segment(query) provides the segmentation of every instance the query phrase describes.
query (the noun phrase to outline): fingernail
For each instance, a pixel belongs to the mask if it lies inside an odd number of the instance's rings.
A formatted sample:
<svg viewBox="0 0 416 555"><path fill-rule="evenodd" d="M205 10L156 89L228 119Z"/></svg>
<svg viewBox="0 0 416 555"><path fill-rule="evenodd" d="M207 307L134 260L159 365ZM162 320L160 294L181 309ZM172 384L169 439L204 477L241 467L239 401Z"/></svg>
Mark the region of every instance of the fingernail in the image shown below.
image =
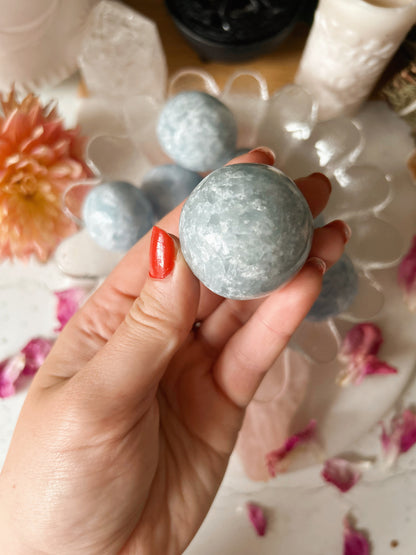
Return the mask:
<svg viewBox="0 0 416 555"><path fill-rule="evenodd" d="M257 153L261 153L267 156L269 160L269 165L273 165L276 159L276 157L274 151L269 148L265 146L261 146L254 149L249 152L250 154Z"/></svg>
<svg viewBox="0 0 416 555"><path fill-rule="evenodd" d="M342 220L333 220L333 221L326 225L325 227L335 228L336 229L343 234L344 244L348 242L350 240L352 233L350 226L345 222Z"/></svg>
<svg viewBox="0 0 416 555"><path fill-rule="evenodd" d="M168 233L156 226L153 226L150 244L150 263L149 276L156 279L164 279L171 273L174 267L176 255L176 248L173 240Z"/></svg>
<svg viewBox="0 0 416 555"><path fill-rule="evenodd" d="M310 178L319 180L324 183L325 183L330 193L332 190L332 186L330 181L328 177L323 174L319 172L315 172L311 174L307 177Z"/></svg>
<svg viewBox="0 0 416 555"><path fill-rule="evenodd" d="M312 265L314 267L319 270L319 272L323 275L326 271L327 266L326 265L325 261L318 257L312 257L307 260L306 264Z"/></svg>

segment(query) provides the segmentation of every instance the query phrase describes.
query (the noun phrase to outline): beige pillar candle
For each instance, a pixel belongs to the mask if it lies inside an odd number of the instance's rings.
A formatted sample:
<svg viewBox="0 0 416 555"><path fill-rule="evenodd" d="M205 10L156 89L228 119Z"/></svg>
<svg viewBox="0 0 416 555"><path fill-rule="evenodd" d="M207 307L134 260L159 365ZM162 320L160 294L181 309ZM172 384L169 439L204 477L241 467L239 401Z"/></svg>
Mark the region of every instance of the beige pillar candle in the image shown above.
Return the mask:
<svg viewBox="0 0 416 555"><path fill-rule="evenodd" d="M368 96L386 65L393 55L411 27L416 21L416 0L320 0L316 12L312 28L294 81L309 90L315 97L319 104L319 119L327 119L340 115L354 113Z"/></svg>

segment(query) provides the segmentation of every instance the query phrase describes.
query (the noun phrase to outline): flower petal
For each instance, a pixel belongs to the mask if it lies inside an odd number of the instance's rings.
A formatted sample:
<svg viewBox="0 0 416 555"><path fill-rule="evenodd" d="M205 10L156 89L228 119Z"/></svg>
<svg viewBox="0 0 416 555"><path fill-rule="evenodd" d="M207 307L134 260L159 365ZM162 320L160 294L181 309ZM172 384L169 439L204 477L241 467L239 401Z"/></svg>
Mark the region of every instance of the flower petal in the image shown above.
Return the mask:
<svg viewBox="0 0 416 555"><path fill-rule="evenodd" d="M28 375L34 375L43 363L53 346L54 340L41 337L37 337L29 341L23 348L21 352L25 357L25 365L21 374Z"/></svg>
<svg viewBox="0 0 416 555"><path fill-rule="evenodd" d="M416 235L414 235L412 241L410 248L400 263L398 270L398 282L403 292L405 301L411 311L416 311Z"/></svg>
<svg viewBox="0 0 416 555"><path fill-rule="evenodd" d="M343 493L348 491L358 482L361 477L361 473L354 464L340 458L333 458L327 460L321 473L321 475L325 481L334 485Z"/></svg>
<svg viewBox="0 0 416 555"><path fill-rule="evenodd" d="M353 528L348 518L344 519L344 555L370 555L370 544L368 540L364 534L360 532Z"/></svg>
<svg viewBox="0 0 416 555"><path fill-rule="evenodd" d="M80 305L85 298L86 294L85 290L79 287L75 287L62 291L58 291L54 293L58 300L57 309L57 318L60 324L54 331L60 332L69 320L75 313L78 309Z"/></svg>
<svg viewBox="0 0 416 555"><path fill-rule="evenodd" d="M316 427L317 423L316 420L311 420L305 429L295 434L288 438L283 446L266 454L266 463L270 476L275 477L278 471L278 464L292 451L299 445L309 441L315 437Z"/></svg>
<svg viewBox="0 0 416 555"><path fill-rule="evenodd" d="M15 383L25 367L25 354L19 353L11 357L0 362L0 398L9 397L15 393Z"/></svg>
<svg viewBox="0 0 416 555"><path fill-rule="evenodd" d="M263 510L260 506L252 502L248 502L246 506L247 507L248 517L256 532L258 536L263 536L266 534L267 526L267 519Z"/></svg>
<svg viewBox="0 0 416 555"><path fill-rule="evenodd" d="M402 414L393 417L389 425L382 423L382 427L381 442L386 464L390 466L394 464L400 454L404 453L411 449L416 443L416 415L411 409L405 409Z"/></svg>

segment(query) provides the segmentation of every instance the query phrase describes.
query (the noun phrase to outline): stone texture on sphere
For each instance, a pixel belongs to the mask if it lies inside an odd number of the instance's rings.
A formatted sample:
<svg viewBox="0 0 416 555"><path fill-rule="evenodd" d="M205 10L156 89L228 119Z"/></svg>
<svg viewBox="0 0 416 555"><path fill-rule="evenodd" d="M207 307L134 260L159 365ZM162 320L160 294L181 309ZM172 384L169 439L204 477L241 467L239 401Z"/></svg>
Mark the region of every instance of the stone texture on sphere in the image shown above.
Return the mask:
<svg viewBox="0 0 416 555"><path fill-rule="evenodd" d="M358 287L358 277L356 271L352 262L348 255L343 254L339 261L330 268L324 275L321 293L308 314L306 319L313 321L321 321L335 316L347 310L352 303L357 293Z"/></svg>
<svg viewBox="0 0 416 555"><path fill-rule="evenodd" d="M179 165L191 170L205 172L219 167L231 159L236 149L237 129L233 114L224 104L214 97L205 93L197 91L186 91L178 94L167 101L159 117L157 128L157 133L160 144L164 151Z"/></svg>
<svg viewBox="0 0 416 555"><path fill-rule="evenodd" d="M255 164L237 164L217 169L205 178L188 198L181 213L179 230L182 251L190 268L206 287L224 297L236 299L249 299L266 295L286 282L301 268L309 253L313 232L312 217L306 201L294 183L280 171L270 166Z"/></svg>
<svg viewBox="0 0 416 555"><path fill-rule="evenodd" d="M154 214L150 203L142 191L134 186L126 182L108 182L93 188L88 194L83 205L82 214L85 227L91 236L98 245L108 250L124 251L130 248L151 228L155 220Z"/></svg>
<svg viewBox="0 0 416 555"><path fill-rule="evenodd" d="M198 173L192 171L173 164L165 164L153 168L144 175L143 179L141 189L146 195L152 205L156 218L160 219L188 197L202 179Z"/></svg>
<svg viewBox="0 0 416 555"><path fill-rule="evenodd" d="M93 9L88 17L79 59L79 65L88 90L94 95L116 99L142 95L147 95L162 100L165 94L167 74L166 61L156 25L150 20L119 2L103 0Z"/></svg>

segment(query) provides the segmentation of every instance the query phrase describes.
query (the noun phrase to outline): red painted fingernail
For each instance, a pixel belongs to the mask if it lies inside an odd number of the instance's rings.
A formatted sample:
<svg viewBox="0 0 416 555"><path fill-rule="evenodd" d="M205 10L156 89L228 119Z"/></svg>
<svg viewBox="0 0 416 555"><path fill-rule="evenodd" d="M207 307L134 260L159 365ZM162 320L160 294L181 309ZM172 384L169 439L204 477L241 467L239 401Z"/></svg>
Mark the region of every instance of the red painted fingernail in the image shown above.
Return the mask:
<svg viewBox="0 0 416 555"><path fill-rule="evenodd" d="M173 240L168 233L156 226L153 226L150 244L150 263L149 276L158 279L164 279L171 273L174 267L176 255L176 248Z"/></svg>
<svg viewBox="0 0 416 555"><path fill-rule="evenodd" d="M266 155L269 160L268 165L273 165L276 159L275 153L269 147L263 146L261 146L254 149L253 149L249 152L250 154L257 153L261 153L265 155Z"/></svg>

